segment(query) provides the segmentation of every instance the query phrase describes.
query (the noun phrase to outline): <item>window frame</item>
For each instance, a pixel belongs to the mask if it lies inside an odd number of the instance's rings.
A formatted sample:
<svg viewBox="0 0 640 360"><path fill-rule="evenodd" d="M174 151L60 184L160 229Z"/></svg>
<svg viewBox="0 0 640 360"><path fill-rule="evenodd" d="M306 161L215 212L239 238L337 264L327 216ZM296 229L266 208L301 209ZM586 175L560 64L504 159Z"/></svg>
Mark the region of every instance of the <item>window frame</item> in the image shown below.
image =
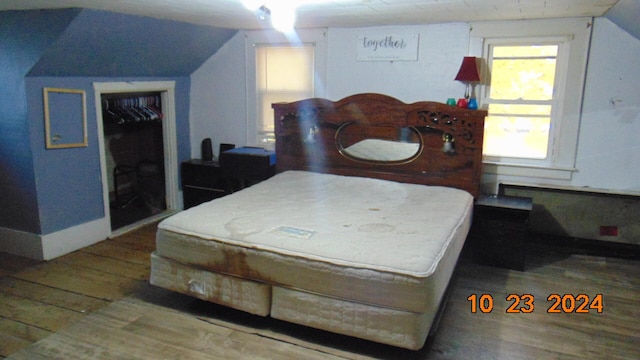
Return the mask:
<svg viewBox="0 0 640 360"><path fill-rule="evenodd" d="M559 49L556 77L560 76L560 81L556 80L553 97L558 99L552 111L552 127L550 131L549 156L543 161L530 159L499 157L484 157L484 174L516 178L521 182L538 182L538 177L559 180L570 180L575 169L582 101L592 23L592 18L546 20L490 22L471 24L470 43L470 54L487 59L489 44L528 44L532 41L547 42L564 41ZM486 59L481 66L481 74L483 81L480 85L481 104L486 104L490 86L486 83L488 71L488 63Z"/></svg>
<svg viewBox="0 0 640 360"><path fill-rule="evenodd" d="M304 93L308 94L302 97L305 98L314 97L314 79L313 73L310 74L310 81L311 87L308 92L300 90L272 90L264 89L258 85L261 81L259 78L258 69L259 67L256 61L256 85L255 89L256 93L256 141L260 146L271 149L275 146L275 142L271 143L266 143L260 140L266 137L271 132L263 131L265 130L258 125L263 123L260 118L263 114L264 108L264 98L273 95L279 94L283 96ZM260 44L253 44L256 57L259 49L276 48L300 48L304 47L312 49L312 59L311 68L313 69L316 55L315 44L311 43L283 44L284 43L270 44L258 43Z"/></svg>
<svg viewBox="0 0 640 360"><path fill-rule="evenodd" d="M246 144L252 146L265 147L265 144L258 141L259 137L258 122L258 101L256 49L261 46L292 46L311 45L314 47L313 80L313 97L326 97L326 50L327 46L326 41L326 31L322 29L301 29L296 32L295 36L286 35L276 31L267 30L261 31L245 31L245 50L246 80Z"/></svg>
<svg viewBox="0 0 640 360"><path fill-rule="evenodd" d="M505 38L495 38L487 39L484 43L484 54L487 54L487 71L490 72L493 59L493 53L491 48L495 46L514 46L557 45L558 49L556 57L555 79L552 98L549 102L552 110L550 114L550 127L546 157L542 159L537 159L520 157L498 156L484 155L484 161L491 163L518 163L524 165L528 165L546 167L553 167L556 161L558 155L558 151L561 122L562 106L564 102L568 61L568 56L570 48L570 38L566 37L534 37L532 38L521 38L517 39ZM481 102L484 104L491 104L492 100L490 99L491 89L491 83L488 81L481 91L482 97ZM517 103L518 99L512 102Z"/></svg>

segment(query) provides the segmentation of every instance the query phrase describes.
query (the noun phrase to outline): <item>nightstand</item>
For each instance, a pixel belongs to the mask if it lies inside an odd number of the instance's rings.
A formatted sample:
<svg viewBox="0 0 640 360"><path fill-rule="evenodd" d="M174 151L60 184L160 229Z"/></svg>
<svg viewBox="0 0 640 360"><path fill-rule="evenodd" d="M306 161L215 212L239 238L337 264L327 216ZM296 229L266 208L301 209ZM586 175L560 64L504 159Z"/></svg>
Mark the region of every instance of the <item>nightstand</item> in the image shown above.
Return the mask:
<svg viewBox="0 0 640 360"><path fill-rule="evenodd" d="M220 160L224 177L228 180L237 184L234 188L240 189L260 182L269 178L275 174L275 164L276 160L275 153L276 152L257 147L239 147L221 153Z"/></svg>
<svg viewBox="0 0 640 360"><path fill-rule="evenodd" d="M530 237L528 226L529 217L532 209L532 199L528 198L507 196L482 196L475 202L473 223L471 235L473 254L478 262L482 264L524 271L526 259L526 251Z"/></svg>
<svg viewBox="0 0 640 360"><path fill-rule="evenodd" d="M205 161L198 159L193 159L181 163L181 179L182 183L184 210L207 201L224 196L227 191L227 185L222 173L222 169L217 161Z"/></svg>

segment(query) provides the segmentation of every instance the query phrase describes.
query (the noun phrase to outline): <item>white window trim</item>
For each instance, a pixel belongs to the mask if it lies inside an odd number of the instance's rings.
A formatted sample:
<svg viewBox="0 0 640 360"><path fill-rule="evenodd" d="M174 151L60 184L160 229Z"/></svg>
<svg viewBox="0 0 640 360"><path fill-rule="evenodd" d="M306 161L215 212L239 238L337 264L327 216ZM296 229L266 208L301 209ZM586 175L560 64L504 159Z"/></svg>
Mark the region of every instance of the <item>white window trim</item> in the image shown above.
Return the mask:
<svg viewBox="0 0 640 360"><path fill-rule="evenodd" d="M246 144L252 146L261 146L258 141L257 132L257 93L256 56L255 49L257 45L288 46L293 46L303 44L313 44L315 48L314 61L314 97L326 97L326 66L327 42L325 29L303 29L296 32L296 38L281 33L277 31L266 30L260 31L245 31L246 86L246 100L247 108L246 112L247 116L246 121Z"/></svg>
<svg viewBox="0 0 640 360"><path fill-rule="evenodd" d="M543 166L552 167L557 158L556 143L559 136L559 128L553 125L553 120L561 115L564 99L566 86L565 77L556 74L566 74L568 65L568 57L570 46L570 38L566 37L539 37L511 39L503 38L491 38L484 42L484 53L489 59L490 46L526 45L530 44L553 45L558 45L558 47L555 82L553 92L552 111L550 115L552 119L552 126L549 136L549 143L547 147L547 153L545 159L517 158L485 155L484 161L499 164L503 164L513 162L524 165L525 164L538 167ZM489 104L491 88L490 84L484 84L483 89L479 92L482 94L481 103ZM489 60L487 58L487 67Z"/></svg>
<svg viewBox="0 0 640 360"><path fill-rule="evenodd" d="M528 178L544 178L562 180L570 180L573 172L578 171L574 168L577 151L579 127L590 38L593 19L589 18L568 19L523 21L510 21L475 23L471 24L470 55L486 58L485 39L504 39L557 38L562 37L570 39L570 45L561 47L568 50L567 65L562 65L567 67L566 80L556 91L561 91L566 95L554 110L561 119L560 126L552 129L554 133L552 137L557 143L548 145L553 147L555 151L546 164L528 162L515 159L485 159L484 172L490 174ZM481 85L480 93L485 94L485 85ZM481 71L487 71L485 62Z"/></svg>

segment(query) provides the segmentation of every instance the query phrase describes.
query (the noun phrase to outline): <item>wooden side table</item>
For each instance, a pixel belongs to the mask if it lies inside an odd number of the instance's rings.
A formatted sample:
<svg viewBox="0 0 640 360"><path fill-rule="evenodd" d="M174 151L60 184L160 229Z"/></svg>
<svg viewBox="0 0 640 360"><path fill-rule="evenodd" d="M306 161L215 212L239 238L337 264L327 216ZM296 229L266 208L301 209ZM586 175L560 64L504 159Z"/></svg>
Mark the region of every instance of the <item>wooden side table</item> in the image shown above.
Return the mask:
<svg viewBox="0 0 640 360"><path fill-rule="evenodd" d="M528 226L529 217L532 210L532 199L528 198L507 196L482 196L475 202L473 223L471 235L473 254L477 261L482 264L524 271L526 260L526 251L530 237Z"/></svg>

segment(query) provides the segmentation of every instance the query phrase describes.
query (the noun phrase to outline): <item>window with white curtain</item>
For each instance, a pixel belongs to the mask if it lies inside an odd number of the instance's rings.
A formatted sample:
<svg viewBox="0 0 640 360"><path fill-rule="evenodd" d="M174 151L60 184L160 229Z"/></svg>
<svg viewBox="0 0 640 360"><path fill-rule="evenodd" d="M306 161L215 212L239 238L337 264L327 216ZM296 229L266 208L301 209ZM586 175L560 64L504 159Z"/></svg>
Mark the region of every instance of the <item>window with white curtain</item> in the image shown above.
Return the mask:
<svg viewBox="0 0 640 360"><path fill-rule="evenodd" d="M256 60L256 69L257 139L259 145L268 148L273 148L275 144L274 127L274 114L270 104L280 102L290 102L309 98L314 96L314 46L303 44L299 45L258 45L255 52Z"/></svg>

